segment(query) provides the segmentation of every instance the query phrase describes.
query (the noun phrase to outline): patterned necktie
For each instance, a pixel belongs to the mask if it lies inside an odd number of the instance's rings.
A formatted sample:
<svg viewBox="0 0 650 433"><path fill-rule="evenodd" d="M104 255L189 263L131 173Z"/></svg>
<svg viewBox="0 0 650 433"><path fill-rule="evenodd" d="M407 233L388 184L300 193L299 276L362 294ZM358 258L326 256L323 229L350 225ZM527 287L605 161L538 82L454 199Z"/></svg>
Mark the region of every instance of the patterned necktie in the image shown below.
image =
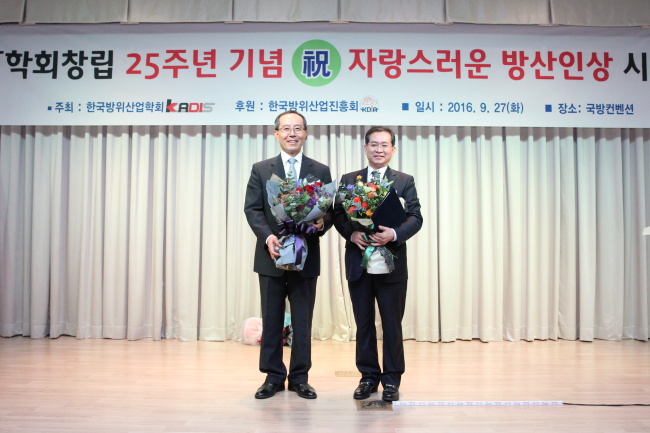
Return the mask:
<svg viewBox="0 0 650 433"><path fill-rule="evenodd" d="M288 176L289 177L296 177L296 175L295 164L297 160L294 158L290 158L288 161L290 165Z"/></svg>
<svg viewBox="0 0 650 433"><path fill-rule="evenodd" d="M378 184L380 181L380 172L377 170L375 170L371 172L371 181L376 184Z"/></svg>

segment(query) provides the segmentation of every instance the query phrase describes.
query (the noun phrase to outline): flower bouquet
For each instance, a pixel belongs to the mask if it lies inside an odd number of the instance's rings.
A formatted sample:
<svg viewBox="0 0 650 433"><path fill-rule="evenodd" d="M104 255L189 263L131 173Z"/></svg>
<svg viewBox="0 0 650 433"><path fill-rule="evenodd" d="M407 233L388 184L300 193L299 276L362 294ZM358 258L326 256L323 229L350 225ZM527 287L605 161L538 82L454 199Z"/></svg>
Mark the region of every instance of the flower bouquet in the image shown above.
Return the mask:
<svg viewBox="0 0 650 433"><path fill-rule="evenodd" d="M406 213L399 200L396 191L391 187L392 181L388 182L386 178L379 180L373 180L364 183L360 174L352 185L341 185L339 191L339 199L348 219L352 221L358 230L364 232L364 239L369 240L367 235L377 231L378 225L384 225L393 228L398 225L406 219ZM395 268L393 260L396 256L385 246L374 246L370 245L364 250L361 264L369 274L384 274L392 272ZM391 221L388 225L381 221Z"/></svg>
<svg viewBox="0 0 650 433"><path fill-rule="evenodd" d="M278 251L281 255L274 260L277 268L288 270L303 270L308 251L304 237L314 234L317 229L311 225L324 216L334 200L336 185L335 181L325 185L310 174L302 180L291 177L282 179L274 175L266 184L270 209L281 229L279 239L281 246Z"/></svg>

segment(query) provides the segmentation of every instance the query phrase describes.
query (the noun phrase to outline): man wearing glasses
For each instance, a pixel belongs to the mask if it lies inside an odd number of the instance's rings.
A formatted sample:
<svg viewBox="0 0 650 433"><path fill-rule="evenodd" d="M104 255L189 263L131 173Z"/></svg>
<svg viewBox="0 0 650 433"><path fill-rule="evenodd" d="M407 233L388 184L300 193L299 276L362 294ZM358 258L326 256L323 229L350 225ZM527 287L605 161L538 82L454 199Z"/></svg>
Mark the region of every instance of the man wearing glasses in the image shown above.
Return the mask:
<svg viewBox="0 0 650 433"><path fill-rule="evenodd" d="M258 274L261 294L263 327L260 350L259 370L267 375L264 382L254 395L258 399L266 399L285 389L285 380L288 380L288 389L307 399L314 399L318 396L308 382L308 373L311 366L311 331L317 279L320 273L320 256L319 239L332 225L331 211L314 225L317 230L314 235L306 236L308 254L302 271L287 271L275 266L274 259L280 255L275 249L280 247L279 234L280 228L269 208L266 183L274 174L283 179L291 176L296 179L302 179L311 174L325 185L332 181L330 171L327 166L305 156L302 152L302 147L308 134L306 118L296 111L287 111L275 117L274 134L281 148L279 156L253 164L247 187L244 210L247 220L257 239L254 260L254 271ZM289 371L283 362L283 342L282 334L284 326L285 301L288 297L290 306L293 335Z"/></svg>
<svg viewBox="0 0 650 433"><path fill-rule="evenodd" d="M368 167L342 176L341 182L343 186L354 184L359 175L364 182L372 181L376 184L385 178L404 202L406 214L404 221L393 227L379 225L368 238L348 219L340 201L334 205L334 225L346 241L345 256L346 275L357 329L356 336L356 366L363 376L353 395L354 399L366 399L377 390L380 382L383 388L382 399L389 402L399 400L399 386L405 367L401 321L404 315L407 286L407 260L406 241L421 229L423 221L413 176L391 169L388 165L396 150L394 132L387 127L375 126L366 131L364 151L368 162ZM363 252L370 246L376 247L385 246L394 253L393 261L394 269L389 273L368 273L362 265ZM383 366L379 365L375 321L375 301L378 305L383 331Z"/></svg>

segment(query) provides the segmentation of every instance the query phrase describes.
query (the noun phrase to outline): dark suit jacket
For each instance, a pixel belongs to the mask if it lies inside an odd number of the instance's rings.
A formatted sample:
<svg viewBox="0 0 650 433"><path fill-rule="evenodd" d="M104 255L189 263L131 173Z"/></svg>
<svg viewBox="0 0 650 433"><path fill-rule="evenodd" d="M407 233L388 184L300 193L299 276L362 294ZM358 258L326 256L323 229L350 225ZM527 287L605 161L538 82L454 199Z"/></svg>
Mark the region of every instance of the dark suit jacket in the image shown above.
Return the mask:
<svg viewBox="0 0 650 433"><path fill-rule="evenodd" d="M392 250L397 257L394 261L395 269L392 273L384 275L384 281L389 282L405 281L408 277L406 241L421 229L423 220L420 210L420 205L413 176L388 168L385 175L388 181L394 181L391 186L395 189L399 197L404 199L407 213L407 220L398 227L394 227L398 240L385 245ZM357 229L347 217L341 203L337 200L334 209L334 224L337 230L346 241L345 252L346 277L348 281L357 281L366 270L361 266L362 252L358 246L350 241L352 233ZM343 186L353 184L357 176L361 175L364 182L367 182L367 167L362 170L343 175L340 182Z"/></svg>
<svg viewBox="0 0 650 433"><path fill-rule="evenodd" d="M254 261L254 272L269 276L281 276L285 271L276 267L274 262L270 257L266 244L266 239L273 234L280 237L278 224L270 210L266 188L266 183L274 173L282 179L286 176L281 156L279 156L253 164L253 166L247 187L244 210L248 222L257 238ZM308 254L303 270L298 273L304 277L314 277L320 275L320 256L319 239L332 225L332 208L324 218L324 229L311 236L306 236ZM329 167L307 157L303 154L299 178L303 179L310 174L325 184L332 182Z"/></svg>

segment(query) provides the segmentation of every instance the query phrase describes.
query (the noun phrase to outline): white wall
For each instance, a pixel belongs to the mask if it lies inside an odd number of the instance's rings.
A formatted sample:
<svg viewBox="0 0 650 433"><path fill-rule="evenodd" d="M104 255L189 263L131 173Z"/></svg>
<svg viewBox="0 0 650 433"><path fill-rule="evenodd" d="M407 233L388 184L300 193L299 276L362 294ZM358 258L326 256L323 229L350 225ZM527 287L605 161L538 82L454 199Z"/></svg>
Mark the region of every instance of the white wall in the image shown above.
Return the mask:
<svg viewBox="0 0 650 433"><path fill-rule="evenodd" d="M323 22L344 23L349 22L450 24L455 23L521 25L561 25L622 27L650 25L650 1L646 0L395 0L249 0L0 0L0 23L17 24L78 23L122 23L126 24L180 22Z"/></svg>

